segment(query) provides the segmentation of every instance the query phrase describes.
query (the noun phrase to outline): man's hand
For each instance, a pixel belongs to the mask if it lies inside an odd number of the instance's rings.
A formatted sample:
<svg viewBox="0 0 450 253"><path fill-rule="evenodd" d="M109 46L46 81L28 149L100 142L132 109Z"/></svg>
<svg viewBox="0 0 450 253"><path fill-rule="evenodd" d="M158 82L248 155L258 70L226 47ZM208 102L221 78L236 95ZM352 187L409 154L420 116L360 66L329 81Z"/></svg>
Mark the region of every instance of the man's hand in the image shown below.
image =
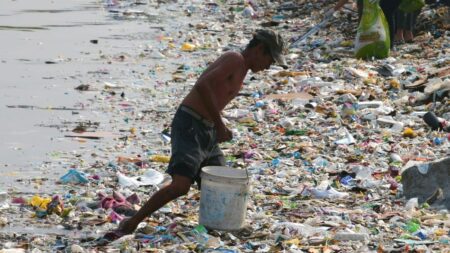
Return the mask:
<svg viewBox="0 0 450 253"><path fill-rule="evenodd" d="M219 143L229 141L231 140L233 136L232 137L232 132L222 123L223 124L219 124L216 129L217 131L217 142Z"/></svg>

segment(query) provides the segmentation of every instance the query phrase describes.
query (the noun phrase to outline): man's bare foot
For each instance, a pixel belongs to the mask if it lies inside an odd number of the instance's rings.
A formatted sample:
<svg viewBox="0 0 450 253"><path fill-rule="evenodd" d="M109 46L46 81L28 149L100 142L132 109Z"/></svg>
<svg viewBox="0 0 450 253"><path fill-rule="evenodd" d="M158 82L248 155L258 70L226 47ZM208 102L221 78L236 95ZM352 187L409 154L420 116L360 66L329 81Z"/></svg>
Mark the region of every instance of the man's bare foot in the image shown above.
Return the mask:
<svg viewBox="0 0 450 253"><path fill-rule="evenodd" d="M126 233L125 233L119 230L113 230L115 231L107 232L103 237L103 238L111 242L112 241L114 241L128 234Z"/></svg>
<svg viewBox="0 0 450 253"><path fill-rule="evenodd" d="M399 44L403 44L404 42L403 32L404 31L400 30L395 34L394 40L394 44L399 45Z"/></svg>
<svg viewBox="0 0 450 253"><path fill-rule="evenodd" d="M118 239L126 235L133 233L137 226L136 226L132 223L128 217L120 222L119 226L116 230L108 232L101 238L99 238L97 244L100 246L109 244L109 243Z"/></svg>
<svg viewBox="0 0 450 253"><path fill-rule="evenodd" d="M404 34L404 38L407 43L412 43L413 41L414 36L413 35L412 31L405 31Z"/></svg>
<svg viewBox="0 0 450 253"><path fill-rule="evenodd" d="M119 225L117 231L119 231L125 235L130 234L134 232L136 228L139 223L136 224L131 218L126 218L122 220Z"/></svg>

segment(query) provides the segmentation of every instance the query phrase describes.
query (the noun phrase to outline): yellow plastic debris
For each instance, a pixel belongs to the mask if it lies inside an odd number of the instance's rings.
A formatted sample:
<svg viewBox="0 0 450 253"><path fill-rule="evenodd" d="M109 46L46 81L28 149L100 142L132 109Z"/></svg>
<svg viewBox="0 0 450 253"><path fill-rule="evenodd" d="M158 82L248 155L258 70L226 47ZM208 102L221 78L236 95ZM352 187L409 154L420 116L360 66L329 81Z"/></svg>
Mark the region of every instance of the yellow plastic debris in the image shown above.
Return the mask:
<svg viewBox="0 0 450 253"><path fill-rule="evenodd" d="M154 162L169 163L170 159L170 157L169 156L161 155L154 155L150 157L150 160Z"/></svg>
<svg viewBox="0 0 450 253"><path fill-rule="evenodd" d="M31 206L39 208L43 209L47 209L47 205L51 202L51 198L43 198L37 195L34 195L30 201L30 205L33 205Z"/></svg>
<svg viewBox="0 0 450 253"><path fill-rule="evenodd" d="M171 37L164 36L162 37L161 38L162 41L167 41L172 42L173 40L173 38Z"/></svg>
<svg viewBox="0 0 450 253"><path fill-rule="evenodd" d="M369 78L364 79L363 83L366 85L372 84L376 84L377 83L377 79L372 77L367 77Z"/></svg>
<svg viewBox="0 0 450 253"><path fill-rule="evenodd" d="M395 89L400 89L400 84L398 80L397 79L394 79L390 80L390 86Z"/></svg>
<svg viewBox="0 0 450 253"><path fill-rule="evenodd" d="M196 48L197 47L193 44L189 43L184 43L181 48L181 50L187 52L191 52L195 50Z"/></svg>
<svg viewBox="0 0 450 253"><path fill-rule="evenodd" d="M291 239L283 242L287 245L293 245L298 246L302 243L301 242L298 238L293 238L295 239Z"/></svg>
<svg viewBox="0 0 450 253"><path fill-rule="evenodd" d="M412 129L408 127L404 129L403 135L404 137L413 138L417 136L417 132L416 134L415 131Z"/></svg>
<svg viewBox="0 0 450 253"><path fill-rule="evenodd" d="M440 228L436 230L435 229L434 234L437 236L442 236L446 234L446 231L443 229Z"/></svg>

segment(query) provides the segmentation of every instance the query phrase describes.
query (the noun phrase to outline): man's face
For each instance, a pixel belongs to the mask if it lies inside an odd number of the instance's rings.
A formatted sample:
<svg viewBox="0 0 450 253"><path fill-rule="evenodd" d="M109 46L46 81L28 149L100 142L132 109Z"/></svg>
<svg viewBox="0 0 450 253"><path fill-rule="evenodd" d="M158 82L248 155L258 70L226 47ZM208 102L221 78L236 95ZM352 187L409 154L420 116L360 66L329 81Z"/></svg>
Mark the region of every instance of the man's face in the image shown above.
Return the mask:
<svg viewBox="0 0 450 253"><path fill-rule="evenodd" d="M275 62L273 58L270 53L266 51L265 46L264 44L259 44L257 47L255 61L252 69L252 72L258 72L267 69Z"/></svg>

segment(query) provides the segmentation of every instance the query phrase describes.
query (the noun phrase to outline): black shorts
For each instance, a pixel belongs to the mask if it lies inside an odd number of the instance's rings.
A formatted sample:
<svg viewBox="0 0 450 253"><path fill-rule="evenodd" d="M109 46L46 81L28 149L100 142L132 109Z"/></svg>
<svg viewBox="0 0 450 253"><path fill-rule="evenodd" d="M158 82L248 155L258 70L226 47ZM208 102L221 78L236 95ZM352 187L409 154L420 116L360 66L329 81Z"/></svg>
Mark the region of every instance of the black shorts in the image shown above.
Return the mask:
<svg viewBox="0 0 450 253"><path fill-rule="evenodd" d="M182 105L177 111L172 122L171 139L171 143L172 153L168 168L167 173L171 175L179 175L191 178L193 183L197 182L200 188L200 176L201 168L208 166L225 166L225 160L222 152L218 145L216 137L216 130L213 124L209 123L193 110L187 107ZM185 112L183 109L187 109Z"/></svg>

